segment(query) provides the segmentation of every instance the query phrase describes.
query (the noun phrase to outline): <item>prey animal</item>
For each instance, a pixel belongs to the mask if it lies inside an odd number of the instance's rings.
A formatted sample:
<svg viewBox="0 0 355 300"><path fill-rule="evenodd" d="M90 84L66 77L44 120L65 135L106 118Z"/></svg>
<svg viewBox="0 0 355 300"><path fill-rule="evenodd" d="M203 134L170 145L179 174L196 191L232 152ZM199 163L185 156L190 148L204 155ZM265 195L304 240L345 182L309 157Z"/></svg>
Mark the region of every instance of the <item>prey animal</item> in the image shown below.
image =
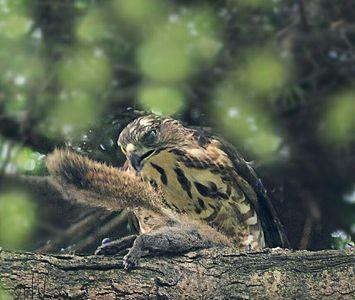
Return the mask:
<svg viewBox="0 0 355 300"><path fill-rule="evenodd" d="M47 158L47 166L56 183L69 198L91 205L103 206L109 209L127 209L134 212L139 222L140 235L126 237L120 240L102 244L97 250L96 254L112 254L128 246L132 246L124 259L125 268L135 267L143 252L148 251L153 254L162 253L180 253L195 249L233 245L239 249L252 250L259 250L265 247L288 247L288 241L264 187L253 169L231 145L220 138L204 131L187 127L177 120L152 114L136 118L119 134L118 143L127 158L125 165L120 169L92 161L87 158L68 151L56 151Z"/></svg>

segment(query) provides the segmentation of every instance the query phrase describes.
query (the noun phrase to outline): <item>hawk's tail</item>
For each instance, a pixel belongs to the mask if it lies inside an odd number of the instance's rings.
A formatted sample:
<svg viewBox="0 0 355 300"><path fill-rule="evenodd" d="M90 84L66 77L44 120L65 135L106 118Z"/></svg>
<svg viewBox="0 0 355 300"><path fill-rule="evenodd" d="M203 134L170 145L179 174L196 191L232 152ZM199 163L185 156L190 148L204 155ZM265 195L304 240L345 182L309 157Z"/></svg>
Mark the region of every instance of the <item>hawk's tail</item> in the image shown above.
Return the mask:
<svg viewBox="0 0 355 300"><path fill-rule="evenodd" d="M87 205L104 207L110 209L133 209L139 207L159 211L161 206L161 196L146 183L143 182L131 172L126 171L93 161L86 157L74 153L68 150L56 150L47 157L46 164L49 171L58 187L67 198Z"/></svg>
<svg viewBox="0 0 355 300"><path fill-rule="evenodd" d="M290 244L282 225L273 206L272 207L271 201L267 195L259 195L258 200L261 218L261 221L264 231L265 238L267 246L271 248L278 247L286 248L290 248Z"/></svg>

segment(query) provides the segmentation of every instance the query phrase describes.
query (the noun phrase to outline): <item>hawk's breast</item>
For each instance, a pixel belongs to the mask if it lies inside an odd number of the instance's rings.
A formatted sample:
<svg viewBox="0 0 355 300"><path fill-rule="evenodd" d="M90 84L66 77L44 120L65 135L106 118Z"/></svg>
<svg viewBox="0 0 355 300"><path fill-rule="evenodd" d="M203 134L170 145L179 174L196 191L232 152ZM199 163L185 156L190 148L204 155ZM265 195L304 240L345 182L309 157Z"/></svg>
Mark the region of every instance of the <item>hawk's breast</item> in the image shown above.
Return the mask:
<svg viewBox="0 0 355 300"><path fill-rule="evenodd" d="M209 224L233 239L239 244L246 245L251 245L256 249L264 247L263 233L259 222L255 212L252 208L243 191L238 184L238 180L242 180L233 170L231 162L224 156L216 151L207 157L204 157L203 149L195 148L184 154L183 151L165 150L147 160L144 165L140 173L143 178L153 184L159 186L164 194L166 205L179 213L183 213L188 215L195 219L203 220Z"/></svg>

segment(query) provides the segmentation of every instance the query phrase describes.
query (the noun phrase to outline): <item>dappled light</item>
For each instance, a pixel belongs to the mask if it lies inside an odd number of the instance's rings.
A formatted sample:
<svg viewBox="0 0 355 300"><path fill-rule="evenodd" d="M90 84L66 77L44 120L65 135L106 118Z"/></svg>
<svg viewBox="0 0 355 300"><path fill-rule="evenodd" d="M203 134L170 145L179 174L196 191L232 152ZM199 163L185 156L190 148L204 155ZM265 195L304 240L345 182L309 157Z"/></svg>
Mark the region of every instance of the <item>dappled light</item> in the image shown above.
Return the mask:
<svg viewBox="0 0 355 300"><path fill-rule="evenodd" d="M102 92L107 86L108 79L110 78L110 68L106 56L100 48L88 49L83 50L77 49L77 50L72 57L68 57L59 70L59 80L65 90L70 90L77 89L82 91L90 92L94 94Z"/></svg>
<svg viewBox="0 0 355 300"><path fill-rule="evenodd" d="M101 103L96 99L92 98L89 94L79 90L74 91L64 92L60 97L60 101L54 105L54 109L47 118L47 122L44 123L46 127L42 127L43 134L53 135L58 134L69 137L77 135L80 131L77 130L84 130L91 122L99 117Z"/></svg>
<svg viewBox="0 0 355 300"><path fill-rule="evenodd" d="M123 21L128 25L136 27L140 30L145 30L146 26L152 26L155 22L159 21L164 14L166 9L169 4L165 1L159 0L153 0L149 1L139 0L126 1L122 0L112 0L112 7L117 15L118 19Z"/></svg>
<svg viewBox="0 0 355 300"><path fill-rule="evenodd" d="M235 79L235 85L239 85L239 89L255 92L259 97L263 97L263 100L273 98L277 95L277 91L283 86L288 83L287 81L288 77L292 76L292 70L289 62L286 58L282 58L276 50L271 48L269 50L267 46L259 49L249 49L245 55L241 60L237 60L236 64Z"/></svg>
<svg viewBox="0 0 355 300"><path fill-rule="evenodd" d="M142 42L137 51L137 61L143 73L147 78L164 82L172 82L181 81L186 79L195 72L198 63L208 63L217 53L220 48L220 44L216 35L218 25L216 19L212 12L208 10L196 10L197 11L176 13L175 15L165 16L166 21L158 27L153 30L151 35Z"/></svg>
<svg viewBox="0 0 355 300"><path fill-rule="evenodd" d="M138 96L140 103L145 110L161 115L165 115L170 116L182 111L185 105L185 101L183 93L177 88L173 86L170 87L166 85L143 85L140 89Z"/></svg>
<svg viewBox="0 0 355 300"><path fill-rule="evenodd" d="M250 94L248 90L244 91L235 81L233 76L228 78L217 87L216 92L214 96L215 104L212 108L212 113L217 113L217 125L229 135L235 142L244 144L245 149L259 156L264 156L276 155L281 142L281 137L278 136L272 124L271 117L266 114L257 104L254 100L254 94Z"/></svg>
<svg viewBox="0 0 355 300"><path fill-rule="evenodd" d="M101 40L104 38L107 31L107 27L104 18L104 11L97 9L92 9L86 14L82 17L78 24L76 28L76 33L79 40L84 43L92 44Z"/></svg>

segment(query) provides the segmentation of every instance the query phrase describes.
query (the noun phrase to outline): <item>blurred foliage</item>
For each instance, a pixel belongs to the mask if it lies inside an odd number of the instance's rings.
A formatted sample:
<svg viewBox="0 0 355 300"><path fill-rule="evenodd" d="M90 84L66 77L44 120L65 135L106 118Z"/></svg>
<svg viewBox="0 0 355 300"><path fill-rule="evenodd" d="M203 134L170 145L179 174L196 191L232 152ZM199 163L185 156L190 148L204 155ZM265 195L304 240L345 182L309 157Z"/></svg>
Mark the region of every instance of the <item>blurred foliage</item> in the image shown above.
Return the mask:
<svg viewBox="0 0 355 300"><path fill-rule="evenodd" d="M105 35L107 31L107 27L105 26L104 17L100 10L93 10L90 11L82 17L76 29L76 32L79 40L90 44L101 40Z"/></svg>
<svg viewBox="0 0 355 300"><path fill-rule="evenodd" d="M148 37L138 49L137 58L138 64L143 74L149 79L165 82L174 82L186 79L195 71L198 63L208 63L214 56L220 48L220 44L216 38L218 25L214 14L209 10L200 9L170 16L168 20L153 31L151 36Z"/></svg>
<svg viewBox="0 0 355 300"><path fill-rule="evenodd" d="M0 244L9 249L22 249L30 239L35 230L36 216L36 209L31 200L24 194L13 192L9 192L0 194Z"/></svg>
<svg viewBox="0 0 355 300"><path fill-rule="evenodd" d="M340 230L339 231L333 232L332 235L332 248L335 249L355 249L355 245L353 241L351 240L351 236L345 233L344 231Z"/></svg>
<svg viewBox="0 0 355 300"><path fill-rule="evenodd" d="M110 78L109 68L110 68L106 57L99 48L95 49L84 49L86 50L77 49L74 55L66 60L66 61L61 67L59 71L59 79L61 84L65 90L76 90L85 91L94 95L101 92L106 87L108 79Z"/></svg>
<svg viewBox="0 0 355 300"><path fill-rule="evenodd" d="M137 26L144 27L148 25L151 25L157 21L162 14L164 9L165 1L157 0L146 1L142 0L133 0L131 1L117 0L112 1L112 6L114 10L117 14L119 19L131 26Z"/></svg>
<svg viewBox="0 0 355 300"><path fill-rule="evenodd" d="M340 228L349 235L354 235L350 228L355 224L354 203L346 200L355 183L354 172L350 169L354 162L355 107L354 102L354 73L355 39L354 24L355 4L350 0L335 5L331 0L292 1L234 0L211 1L115 0L40 0L36 1L14 0L0 0L0 174L45 174L43 158L53 147L66 145L81 153L117 166L124 160L116 144L118 133L136 115L130 107L179 118L192 125L209 126L227 138L249 159L255 159L277 205L290 236L294 237L293 244L297 248L307 218L316 218L309 244L312 249L331 247L331 233ZM314 204L320 212L321 218L310 209L304 209ZM26 196L15 196L26 204ZM48 145L42 146L44 140Z"/></svg>
<svg viewBox="0 0 355 300"><path fill-rule="evenodd" d="M268 99L268 95L274 96L278 89L287 83L287 77L292 75L292 71L290 68L290 63L278 55L276 51L271 49L269 50L266 45L263 49L248 49L248 53L243 58L244 63L241 66L237 65L236 70L235 79L238 83L240 88L251 91Z"/></svg>
<svg viewBox="0 0 355 300"><path fill-rule="evenodd" d="M184 97L181 92L177 89L173 87L165 86L143 86L140 91L139 95L139 99L142 106L145 110L150 111L157 114L164 115L173 115L177 113L183 109L185 105L185 101Z"/></svg>
<svg viewBox="0 0 355 300"><path fill-rule="evenodd" d="M215 104L212 108L212 114L217 114L216 122L216 126L222 126L222 129L235 141L244 142L244 147L255 154L263 156L268 156L275 153L280 144L281 140L274 131L272 127L272 123L269 116L265 112L256 105L258 101L254 90L244 89L244 85L236 80L234 74L231 77L227 76L225 80L218 85L214 96Z"/></svg>
<svg viewBox="0 0 355 300"><path fill-rule="evenodd" d="M328 138L330 141L338 143L347 143L350 138L354 137L355 129L355 89L354 89L343 92L338 92L330 101L328 109L325 114L325 138Z"/></svg>
<svg viewBox="0 0 355 300"><path fill-rule="evenodd" d="M272 7L272 1L258 0L232 0L234 1L236 5L238 5L250 8L268 8Z"/></svg>
<svg viewBox="0 0 355 300"><path fill-rule="evenodd" d="M0 300L12 300L13 298L12 296L1 287L1 280L0 283Z"/></svg>
<svg viewBox="0 0 355 300"><path fill-rule="evenodd" d="M44 161L44 155L32 150L29 148L14 144L14 143L0 139L0 150L1 148L0 157L0 166L3 166L5 172L10 174L19 173L24 174L39 175L44 174L45 170Z"/></svg>

